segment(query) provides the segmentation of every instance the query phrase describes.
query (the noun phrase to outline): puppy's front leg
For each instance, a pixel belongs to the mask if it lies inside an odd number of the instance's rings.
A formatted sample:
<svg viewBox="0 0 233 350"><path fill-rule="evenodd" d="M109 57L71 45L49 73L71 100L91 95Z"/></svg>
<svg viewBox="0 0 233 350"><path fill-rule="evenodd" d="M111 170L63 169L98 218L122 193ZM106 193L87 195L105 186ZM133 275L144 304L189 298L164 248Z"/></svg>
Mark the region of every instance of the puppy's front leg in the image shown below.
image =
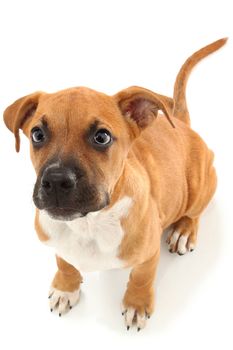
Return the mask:
<svg viewBox="0 0 233 350"><path fill-rule="evenodd" d="M146 319L150 317L154 309L154 291L153 284L154 280L159 257L159 252L157 252L152 258L145 262L133 268L131 272L126 292L123 299L123 310L122 314L124 315L127 328L127 331L134 323L137 327L137 330L144 328L146 323Z"/></svg>
<svg viewBox="0 0 233 350"><path fill-rule="evenodd" d="M56 308L58 308L59 316L70 309L78 302L80 294L80 283L82 283L82 277L78 270L61 258L56 255L58 270L52 282L49 294L50 304L50 310L52 311Z"/></svg>

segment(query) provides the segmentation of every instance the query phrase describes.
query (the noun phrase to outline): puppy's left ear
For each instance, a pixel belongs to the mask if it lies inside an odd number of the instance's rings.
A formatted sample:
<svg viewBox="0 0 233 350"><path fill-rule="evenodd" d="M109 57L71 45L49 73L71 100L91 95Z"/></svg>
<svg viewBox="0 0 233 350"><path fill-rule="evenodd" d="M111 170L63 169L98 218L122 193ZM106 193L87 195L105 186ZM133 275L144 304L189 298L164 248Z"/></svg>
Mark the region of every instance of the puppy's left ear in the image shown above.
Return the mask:
<svg viewBox="0 0 233 350"><path fill-rule="evenodd" d="M139 130L143 129L150 125L157 116L159 110L161 110L165 116L172 127L175 127L170 115L172 110L173 101L169 98L155 93L149 90L139 87L134 86L121 91L115 95L113 97L118 105L122 113L126 118L131 120L135 122Z"/></svg>
<svg viewBox="0 0 233 350"><path fill-rule="evenodd" d="M27 119L33 116L37 108L39 101L39 99L42 94L41 92L37 92L30 95L28 95L17 100L4 111L4 116L3 114L4 121L9 130L13 132L15 137L15 147L17 152L19 152L20 148L20 142L19 129L23 129L22 128Z"/></svg>

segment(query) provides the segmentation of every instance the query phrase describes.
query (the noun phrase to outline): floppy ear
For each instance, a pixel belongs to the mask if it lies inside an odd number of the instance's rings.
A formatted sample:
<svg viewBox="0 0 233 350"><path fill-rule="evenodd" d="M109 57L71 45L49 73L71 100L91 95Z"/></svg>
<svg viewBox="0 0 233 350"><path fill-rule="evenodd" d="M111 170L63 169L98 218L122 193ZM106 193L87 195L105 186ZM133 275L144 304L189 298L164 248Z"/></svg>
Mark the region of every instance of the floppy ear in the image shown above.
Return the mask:
<svg viewBox="0 0 233 350"><path fill-rule="evenodd" d="M137 125L139 129L143 129L150 125L157 116L159 110L161 110L167 119L170 124L175 128L175 126L171 118L171 114L173 103L172 99L155 93L149 90L139 87L134 86L121 91L113 96L121 111L124 116L134 121Z"/></svg>
<svg viewBox="0 0 233 350"><path fill-rule="evenodd" d="M39 99L42 93L41 92L38 92L31 94L21 98L14 102L14 103L5 109L3 118L5 123L9 130L13 132L15 137L15 147L17 152L19 152L20 148L20 142L19 129L22 129L23 125L27 119L33 116L37 108L39 101Z"/></svg>

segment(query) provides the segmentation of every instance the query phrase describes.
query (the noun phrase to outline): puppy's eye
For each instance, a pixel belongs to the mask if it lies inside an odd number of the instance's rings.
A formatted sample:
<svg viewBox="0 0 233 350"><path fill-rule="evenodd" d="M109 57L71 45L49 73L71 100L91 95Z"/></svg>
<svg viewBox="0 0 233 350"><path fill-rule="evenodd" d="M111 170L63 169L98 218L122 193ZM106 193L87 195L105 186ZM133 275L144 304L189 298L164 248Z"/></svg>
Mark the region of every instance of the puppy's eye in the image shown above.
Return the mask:
<svg viewBox="0 0 233 350"><path fill-rule="evenodd" d="M109 145L112 141L112 136L110 132L108 130L104 129L99 129L94 136L94 142L100 146L104 146Z"/></svg>
<svg viewBox="0 0 233 350"><path fill-rule="evenodd" d="M33 143L38 144L43 142L45 138L45 136L44 132L41 128L37 127L34 127L31 131L31 138Z"/></svg>

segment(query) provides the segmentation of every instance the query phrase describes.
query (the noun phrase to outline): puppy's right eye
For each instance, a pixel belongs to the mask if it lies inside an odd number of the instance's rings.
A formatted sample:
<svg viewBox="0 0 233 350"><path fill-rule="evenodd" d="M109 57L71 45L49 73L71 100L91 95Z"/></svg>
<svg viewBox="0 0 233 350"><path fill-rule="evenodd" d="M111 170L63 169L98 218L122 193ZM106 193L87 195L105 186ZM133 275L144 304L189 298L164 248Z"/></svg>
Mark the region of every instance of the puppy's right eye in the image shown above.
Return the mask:
<svg viewBox="0 0 233 350"><path fill-rule="evenodd" d="M42 129L38 127L34 127L31 131L31 138L33 143L36 144L42 143L45 139L45 135L43 130Z"/></svg>

